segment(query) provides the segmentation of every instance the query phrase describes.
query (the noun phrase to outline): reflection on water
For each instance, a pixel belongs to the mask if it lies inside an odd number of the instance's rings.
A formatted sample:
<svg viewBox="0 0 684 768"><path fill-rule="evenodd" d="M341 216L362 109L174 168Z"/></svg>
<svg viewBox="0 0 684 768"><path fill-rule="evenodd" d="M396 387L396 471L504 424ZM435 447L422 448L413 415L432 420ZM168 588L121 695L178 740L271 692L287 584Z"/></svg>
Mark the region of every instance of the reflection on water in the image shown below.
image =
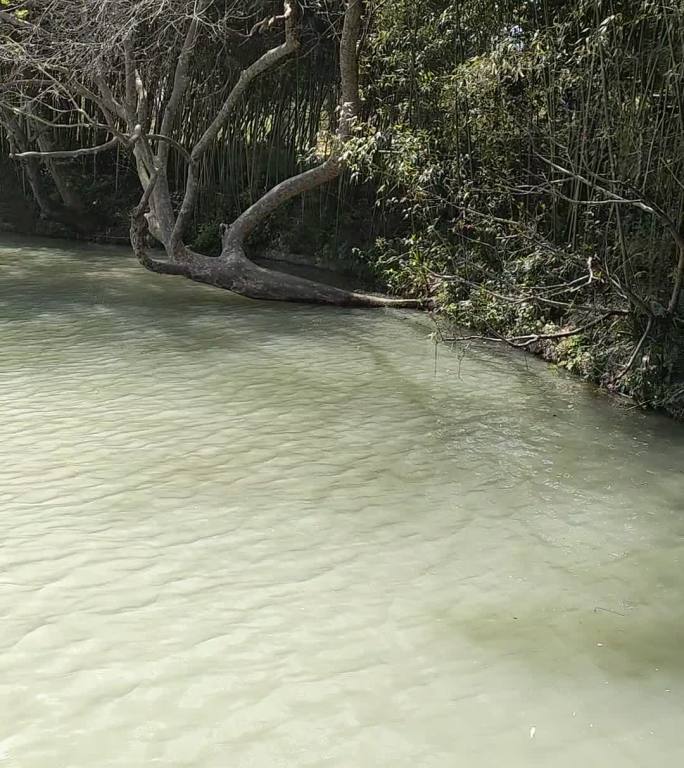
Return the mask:
<svg viewBox="0 0 684 768"><path fill-rule="evenodd" d="M676 766L684 762L684 431L661 418L623 411L537 361L502 350L471 348L465 357L441 348L436 362L424 318L410 313L335 310L254 302L177 279L145 274L122 250L4 238L0 243L0 617L0 764L20 768L165 765L204 768L267 766L552 768Z"/></svg>

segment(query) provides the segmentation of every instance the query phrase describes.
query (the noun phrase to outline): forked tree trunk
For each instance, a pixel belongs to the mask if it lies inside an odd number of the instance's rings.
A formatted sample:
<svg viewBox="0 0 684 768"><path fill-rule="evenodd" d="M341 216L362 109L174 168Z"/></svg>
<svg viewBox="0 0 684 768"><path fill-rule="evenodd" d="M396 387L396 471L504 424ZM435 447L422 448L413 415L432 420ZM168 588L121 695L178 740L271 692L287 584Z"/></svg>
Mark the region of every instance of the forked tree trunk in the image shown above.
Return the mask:
<svg viewBox="0 0 684 768"><path fill-rule="evenodd" d="M222 227L222 252L217 259L194 252L183 243L182 237L196 197L195 168L200 157L228 118L239 96L244 93L252 80L290 54L297 48L295 5L285 2L286 42L269 51L243 73L217 117L191 153L185 197L178 216L173 216L166 174L168 145L153 160L143 142L135 149L145 194L133 217L130 240L140 263L153 272L180 275L255 299L367 307L413 307L419 304L417 300L399 299L344 290L300 277L264 268L256 264L246 256L245 241L249 234L277 209L288 201L335 179L342 173L344 165L339 158L339 146L350 136L358 111L358 59L357 48L361 25L361 0L348 0L340 46L341 98L337 145L332 156L315 167L280 183L249 208L231 225ZM173 92L164 122L170 128L182 90L187 87L187 61L196 41L197 24L192 22L176 72ZM159 259L145 250L143 211L149 203L149 212L145 215L150 233L165 246L166 259Z"/></svg>
<svg viewBox="0 0 684 768"><path fill-rule="evenodd" d="M402 299L345 290L300 277L261 267L246 256L243 246L234 242L223 249L221 256L216 259L185 248L181 258L159 258L149 252L144 243L148 229L144 216L138 210L131 220L131 243L137 259L148 270L161 274L179 275L195 281L231 291L251 299L363 307L418 307L421 302L411 299Z"/></svg>
<svg viewBox="0 0 684 768"><path fill-rule="evenodd" d="M362 14L362 0L346 0L340 47L340 86L339 123L331 155L317 166L280 183L245 211L229 226L222 226L222 252L217 259L194 252L185 245L184 236L196 204L198 188L197 171L201 159L232 117L235 108L257 78L290 56L298 47L299 0L283 0L284 13L255 26L253 31L271 27L275 22L285 22L285 41L268 50L242 72L217 113L189 153L171 137L181 103L191 83L191 63L202 26L202 17L210 7L212 0L197 0L175 68L169 98L163 111L160 134L148 134L150 122L150 102L136 64L134 25L129 31L123 43L125 101L117 101L103 74L96 73L94 79L99 95L80 83L76 88L78 94L98 104L115 138L95 147L55 151L44 145L39 151L23 151L15 156L28 162L31 171L35 172L37 159L49 162L65 158L99 154L120 142L133 151L143 196L132 217L131 242L140 263L154 272L179 275L233 291L251 298L367 307L390 306L417 306L420 302L348 291L285 273L264 269L250 260L245 252L245 242L250 233L278 208L294 198L336 179L344 169L342 150L352 134L359 110L358 75L358 51ZM167 175L170 146L180 151L189 163L182 204L176 213L172 204ZM145 248L145 229L164 246L166 258L150 255ZM117 123L127 125L127 136L116 127ZM38 189L37 200L43 199Z"/></svg>

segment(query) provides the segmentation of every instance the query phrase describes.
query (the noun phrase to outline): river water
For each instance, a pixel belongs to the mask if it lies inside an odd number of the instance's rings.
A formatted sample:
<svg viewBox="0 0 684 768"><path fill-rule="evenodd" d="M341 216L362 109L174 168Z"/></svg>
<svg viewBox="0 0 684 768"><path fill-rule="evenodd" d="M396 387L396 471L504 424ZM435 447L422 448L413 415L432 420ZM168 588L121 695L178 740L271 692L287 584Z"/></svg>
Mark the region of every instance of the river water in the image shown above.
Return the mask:
<svg viewBox="0 0 684 768"><path fill-rule="evenodd" d="M348 310L257 303L179 279L145 274L123 250L2 237L0 260L0 765L19 768L194 767L485 768L658 768L684 765L684 430L660 418L618 408L583 385L524 355L474 346L465 353L433 347L427 320L409 312Z"/></svg>

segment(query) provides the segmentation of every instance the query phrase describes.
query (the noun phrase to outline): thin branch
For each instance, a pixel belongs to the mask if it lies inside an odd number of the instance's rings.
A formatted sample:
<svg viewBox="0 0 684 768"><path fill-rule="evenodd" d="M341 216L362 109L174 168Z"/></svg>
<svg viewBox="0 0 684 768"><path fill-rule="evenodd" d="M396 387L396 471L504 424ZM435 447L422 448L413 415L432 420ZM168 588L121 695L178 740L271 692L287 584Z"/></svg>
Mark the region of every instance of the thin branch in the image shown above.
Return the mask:
<svg viewBox="0 0 684 768"><path fill-rule="evenodd" d="M137 92L136 89L136 74L134 45L135 35L135 29L131 28L126 36L124 40L125 89L126 93L125 102L125 109L126 117L130 125L135 121Z"/></svg>
<svg viewBox="0 0 684 768"><path fill-rule="evenodd" d="M628 372L632 367L637 357L644 345L652 327L653 321L653 316L649 316L645 330L634 350L627 363L616 376L615 383L619 382Z"/></svg>
<svg viewBox="0 0 684 768"><path fill-rule="evenodd" d="M71 150L37 151L29 151L18 153L11 153L10 158L15 159L23 160L32 158L47 159L72 159L87 156L96 155L114 148L121 142L120 138L116 136L102 145ZM126 140L127 147L132 147L141 137L140 127L136 126L136 131L131 137Z"/></svg>
<svg viewBox="0 0 684 768"><path fill-rule="evenodd" d="M556 170L564 174L569 178L573 178L600 192L609 198L609 202L632 205L650 214L665 218L671 227L673 224L665 213L653 204L649 204L640 199L634 199L626 198L613 192L597 182L590 179L574 171L568 169L541 155L536 156ZM592 201L579 201L572 201L581 204L591 203Z"/></svg>
<svg viewBox="0 0 684 768"><path fill-rule="evenodd" d="M247 37L252 37L263 32L264 31L269 29L275 25L278 21L285 21L290 18L293 12L292 6L290 4L286 4L283 14L274 16L260 21L255 24L250 31Z"/></svg>
<svg viewBox="0 0 684 768"><path fill-rule="evenodd" d="M85 156L92 156L107 151L116 147L120 140L115 137L104 144L92 147L82 148L73 150L35 151L29 151L18 153L11 153L9 158L22 160L34 158L47 159L73 159Z"/></svg>
<svg viewBox="0 0 684 768"><path fill-rule="evenodd" d="M66 124L52 121L42 117L32 112L27 111L5 104L4 108L15 114L37 123L56 130L98 129L109 130L109 125L96 122L79 122Z"/></svg>
<svg viewBox="0 0 684 768"><path fill-rule="evenodd" d="M525 347L542 340L550 340L566 338L582 333L600 324L607 318L617 313L614 311L610 311L592 321L572 330L564 331L551 334L532 334L524 336L510 337L509 341L513 346L520 347Z"/></svg>
<svg viewBox="0 0 684 768"><path fill-rule="evenodd" d="M147 139L164 143L175 148L184 158L189 163L191 159L191 156L187 149L180 144L177 140L165 135L155 133L146 134Z"/></svg>
<svg viewBox="0 0 684 768"><path fill-rule="evenodd" d="M147 184L140 201L132 213L133 219L136 219L142 215L146 210L157 183L161 170L161 166L156 164Z"/></svg>
<svg viewBox="0 0 684 768"><path fill-rule="evenodd" d="M209 6L209 0L200 0L199 6L190 23L175 69L172 90L163 116L160 133L166 136L170 135L181 101L189 85L189 78L188 74L192 56L198 36L200 18ZM160 145L158 156L160 163L165 167L168 159L169 143Z"/></svg>
<svg viewBox="0 0 684 768"><path fill-rule="evenodd" d="M539 341L546 340L552 340L566 338L578 335L600 324L609 317L618 314L622 314L622 310L611 310L606 312L599 317L590 322L571 330L548 334L531 334L523 336L506 337L501 335L494 338L478 335L462 337L453 337L443 339L446 341L452 342L477 339L488 341L499 341L504 342L515 348L521 349L526 348Z"/></svg>

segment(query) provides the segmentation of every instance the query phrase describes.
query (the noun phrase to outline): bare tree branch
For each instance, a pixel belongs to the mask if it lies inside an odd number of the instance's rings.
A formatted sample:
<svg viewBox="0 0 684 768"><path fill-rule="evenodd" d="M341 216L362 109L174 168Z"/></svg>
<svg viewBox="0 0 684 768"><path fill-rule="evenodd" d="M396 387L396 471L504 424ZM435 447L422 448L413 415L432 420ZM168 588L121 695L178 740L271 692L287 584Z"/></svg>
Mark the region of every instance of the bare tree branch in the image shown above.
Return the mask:
<svg viewBox="0 0 684 768"><path fill-rule="evenodd" d="M228 120L235 106L253 81L266 71L270 70L296 50L299 45L297 30L296 0L284 0L285 41L278 46L270 49L252 64L241 72L237 82L231 90L217 114L193 148L191 153L187 176L184 198L177 216L171 237L173 249L178 247L185 232L189 219L194 208L197 192L196 164L208 149Z"/></svg>
<svg viewBox="0 0 684 768"><path fill-rule="evenodd" d="M228 227L224 229L223 238L224 250L237 243L242 243L261 221L285 203L307 191L329 182L341 174L343 168L339 148L334 150L332 156L314 168L306 171L275 186L245 211ZM358 117L359 101L358 62L357 46L361 27L362 11L362 0L348 0L344 21L340 45L340 120L337 137L339 145L343 144L351 134L353 121Z"/></svg>
<svg viewBox="0 0 684 768"><path fill-rule="evenodd" d="M553 340L566 338L578 335L599 325L608 318L617 314L623 314L621 310L609 310L597 318L583 325L569 330L546 334L530 334L521 336L507 337L499 335L496 338L474 335L463 337L445 337L444 341L452 342L476 339L490 341L499 341L504 342L515 348L526 348L537 342L545 340Z"/></svg>
<svg viewBox="0 0 684 768"><path fill-rule="evenodd" d="M10 154L10 158L22 160L34 158L45 159L73 159L85 156L92 156L115 148L121 141L120 137L115 137L103 144L93 147L89 147L72 150L36 151L28 151ZM127 147L132 147L140 140L141 136L140 127L136 126L136 132L126 141Z"/></svg>
<svg viewBox="0 0 684 768"><path fill-rule="evenodd" d="M210 4L210 0L200 0L198 6L187 31L174 73L172 91L165 109L162 121L160 133L166 136L170 135L181 101L189 85L189 65L197 39L200 19ZM165 143L159 147L158 156L159 161L165 169L168 160L169 144Z"/></svg>
<svg viewBox="0 0 684 768"><path fill-rule="evenodd" d="M653 316L649 315L646 327L639 341L635 347L631 356L626 364L617 375L614 381L616 383L620 381L629 371L632 367L644 345L653 325Z"/></svg>

